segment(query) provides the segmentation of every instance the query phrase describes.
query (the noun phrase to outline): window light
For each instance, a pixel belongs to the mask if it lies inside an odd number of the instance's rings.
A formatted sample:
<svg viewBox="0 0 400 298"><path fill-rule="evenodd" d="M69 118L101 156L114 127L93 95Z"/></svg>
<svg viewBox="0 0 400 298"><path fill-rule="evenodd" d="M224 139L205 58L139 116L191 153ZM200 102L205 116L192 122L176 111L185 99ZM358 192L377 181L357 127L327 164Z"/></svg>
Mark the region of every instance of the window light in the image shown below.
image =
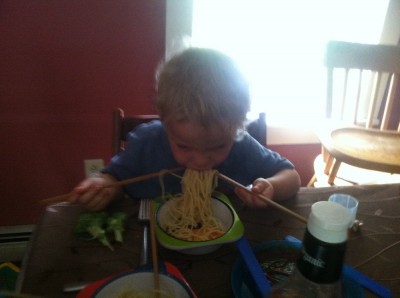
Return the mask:
<svg viewBox="0 0 400 298"><path fill-rule="evenodd" d="M325 93L325 70L323 64L323 53L326 42L331 39L368 43L378 43L380 38L389 0L302 0L271 1L259 0L193 0L192 45L215 48L224 51L235 59L249 80L251 87L253 113L266 112L268 122L292 126L310 120L315 123L315 118L324 115Z"/></svg>

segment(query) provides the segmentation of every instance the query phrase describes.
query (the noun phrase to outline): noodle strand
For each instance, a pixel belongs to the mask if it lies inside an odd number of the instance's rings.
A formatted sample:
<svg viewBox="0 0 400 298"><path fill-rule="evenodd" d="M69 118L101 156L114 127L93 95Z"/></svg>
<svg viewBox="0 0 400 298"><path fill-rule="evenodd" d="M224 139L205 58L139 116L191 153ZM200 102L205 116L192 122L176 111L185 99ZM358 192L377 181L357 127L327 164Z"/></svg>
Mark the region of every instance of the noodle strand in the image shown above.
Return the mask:
<svg viewBox="0 0 400 298"><path fill-rule="evenodd" d="M205 171L198 171L186 169L182 181L182 194L175 195L168 204L168 215L169 220L165 224L165 229L167 233L179 239L193 241L205 241L215 239L223 234L224 230L220 222L215 218L212 207L211 195L217 185L217 171L213 170Z"/></svg>

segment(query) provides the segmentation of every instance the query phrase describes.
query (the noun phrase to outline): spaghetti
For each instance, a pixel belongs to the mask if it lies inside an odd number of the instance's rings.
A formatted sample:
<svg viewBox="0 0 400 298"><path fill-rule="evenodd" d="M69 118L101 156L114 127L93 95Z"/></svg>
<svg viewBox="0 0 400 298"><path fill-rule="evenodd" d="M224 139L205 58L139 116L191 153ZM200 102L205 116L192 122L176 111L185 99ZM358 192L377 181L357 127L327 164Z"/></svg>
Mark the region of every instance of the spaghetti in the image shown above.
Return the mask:
<svg viewBox="0 0 400 298"><path fill-rule="evenodd" d="M156 297L165 298L173 298L173 295L170 294L164 291L158 291L153 289L153 290L142 291L128 290L124 290L119 293L115 298L152 298Z"/></svg>
<svg viewBox="0 0 400 298"><path fill-rule="evenodd" d="M176 238L189 241L205 241L214 239L224 234L224 230L220 222L215 218L212 207L211 195L215 188L217 183L217 171L213 170L205 171L198 171L187 169L182 179L182 193L175 196L168 202L167 206L168 220L164 224L164 228L168 234Z"/></svg>

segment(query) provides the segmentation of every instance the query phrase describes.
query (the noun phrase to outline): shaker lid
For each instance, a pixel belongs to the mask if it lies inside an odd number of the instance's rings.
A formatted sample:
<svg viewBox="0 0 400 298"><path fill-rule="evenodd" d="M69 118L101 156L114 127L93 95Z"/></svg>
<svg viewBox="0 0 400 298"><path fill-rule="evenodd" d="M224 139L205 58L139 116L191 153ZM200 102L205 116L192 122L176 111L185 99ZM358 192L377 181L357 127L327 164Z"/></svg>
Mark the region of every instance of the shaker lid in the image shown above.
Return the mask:
<svg viewBox="0 0 400 298"><path fill-rule="evenodd" d="M313 204L312 206L310 215L307 223L307 227L309 231L312 235L318 239L328 243L341 243L347 240L348 233L348 229L351 218L350 214L346 208L336 203L328 201L321 201Z"/></svg>

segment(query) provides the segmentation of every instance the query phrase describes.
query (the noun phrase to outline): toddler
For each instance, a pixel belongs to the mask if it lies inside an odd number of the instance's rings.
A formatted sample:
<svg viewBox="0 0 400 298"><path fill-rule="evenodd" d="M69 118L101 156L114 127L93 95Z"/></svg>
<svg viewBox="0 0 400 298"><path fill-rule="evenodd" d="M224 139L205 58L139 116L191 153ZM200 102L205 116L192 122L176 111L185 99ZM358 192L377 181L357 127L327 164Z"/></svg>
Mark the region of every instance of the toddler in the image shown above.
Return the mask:
<svg viewBox="0 0 400 298"><path fill-rule="evenodd" d="M82 204L89 210L95 211L105 208L122 191L135 198L158 197L161 193L160 182L157 178L124 186L123 190L116 188L100 188L102 185L162 170L182 167L201 171L214 169L244 185L251 185L252 192L277 200L288 198L296 194L300 186L300 178L292 163L278 154L262 146L245 131L246 116L250 107L249 85L231 58L216 50L201 48L188 48L161 65L156 75L156 108L161 120L141 125L129 134L127 147L119 154L115 156L98 177L91 177L84 180L74 190L69 202ZM249 206L258 207L268 206L265 202L240 188L235 188L235 194ZM180 179L167 174L164 176L165 191L173 194L181 191ZM232 187L220 180L221 187Z"/></svg>

